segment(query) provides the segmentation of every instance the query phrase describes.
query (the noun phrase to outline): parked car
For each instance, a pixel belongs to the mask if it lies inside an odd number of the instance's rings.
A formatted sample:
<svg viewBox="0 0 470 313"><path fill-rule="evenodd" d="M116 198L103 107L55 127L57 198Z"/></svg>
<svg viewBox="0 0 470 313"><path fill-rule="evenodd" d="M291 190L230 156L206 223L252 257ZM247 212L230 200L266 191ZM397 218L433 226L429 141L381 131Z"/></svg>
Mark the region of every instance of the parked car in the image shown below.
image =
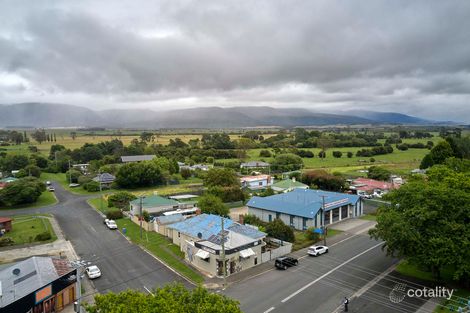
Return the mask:
<svg viewBox="0 0 470 313"><path fill-rule="evenodd" d="M275 260L275 267L279 269L283 269L285 270L289 267L298 265L298 261L296 258L285 256L287 257L280 257Z"/></svg>
<svg viewBox="0 0 470 313"><path fill-rule="evenodd" d="M47 187L47 190L51 192L54 192L55 190L55 188L51 186Z"/></svg>
<svg viewBox="0 0 470 313"><path fill-rule="evenodd" d="M317 256L326 253L328 253L328 247L323 245L314 245L309 247L307 253L311 256Z"/></svg>
<svg viewBox="0 0 470 313"><path fill-rule="evenodd" d="M116 229L118 228L116 222L113 220L106 219L105 222L106 226L110 229Z"/></svg>
<svg viewBox="0 0 470 313"><path fill-rule="evenodd" d="M76 183L72 183L68 185L70 186L68 187L72 188L80 186L81 185Z"/></svg>
<svg viewBox="0 0 470 313"><path fill-rule="evenodd" d="M89 279L93 279L97 278L101 276L101 272L99 268L96 265L92 265L92 266L87 267L85 271Z"/></svg>
<svg viewBox="0 0 470 313"><path fill-rule="evenodd" d="M49 186L51 185L51 182L50 181L46 181L46 185Z"/></svg>

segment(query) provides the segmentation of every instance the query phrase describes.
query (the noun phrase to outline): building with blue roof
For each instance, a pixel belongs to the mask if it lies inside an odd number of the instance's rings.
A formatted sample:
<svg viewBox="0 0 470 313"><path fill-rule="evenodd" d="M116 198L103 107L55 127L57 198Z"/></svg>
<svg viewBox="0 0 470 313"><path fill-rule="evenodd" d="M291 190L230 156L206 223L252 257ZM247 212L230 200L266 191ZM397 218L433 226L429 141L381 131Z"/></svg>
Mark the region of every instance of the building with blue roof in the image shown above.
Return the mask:
<svg viewBox="0 0 470 313"><path fill-rule="evenodd" d="M191 218L188 218L182 221L166 225L165 235L171 239L173 243L178 245L185 254L185 258L194 266L204 273L210 276L223 276L223 263L222 248L222 243L224 244L227 275L233 274L242 270L261 264L261 259L263 247L267 244L263 241L267 235L256 228L234 222L230 219L215 215L209 214L202 214ZM222 233L222 220L224 224L224 230Z"/></svg>
<svg viewBox="0 0 470 313"><path fill-rule="evenodd" d="M304 230L310 227L319 227L323 226L322 212L324 214L324 226L349 218L359 216L363 214L363 205L360 196L354 195L320 190L304 189L294 189L293 191L266 197L252 197L247 204L248 208L248 213L256 216L264 221L269 222L276 218L280 219L286 224L300 230Z"/></svg>

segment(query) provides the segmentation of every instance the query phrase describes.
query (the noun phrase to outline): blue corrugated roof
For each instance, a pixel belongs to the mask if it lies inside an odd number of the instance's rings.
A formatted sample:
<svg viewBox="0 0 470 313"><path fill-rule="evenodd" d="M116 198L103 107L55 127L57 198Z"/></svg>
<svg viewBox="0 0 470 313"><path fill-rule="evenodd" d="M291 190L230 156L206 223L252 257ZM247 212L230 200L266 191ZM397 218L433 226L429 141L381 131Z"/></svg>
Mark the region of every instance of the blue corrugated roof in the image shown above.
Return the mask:
<svg viewBox="0 0 470 313"><path fill-rule="evenodd" d="M196 238L198 237L198 233L201 233L201 239L208 240L210 236L215 236L221 232L221 217L217 215L207 214L202 214L171 225L167 227ZM232 219L224 218L224 229L239 233L254 239L263 238L266 234L250 227L233 222Z"/></svg>
<svg viewBox="0 0 470 313"><path fill-rule="evenodd" d="M303 217L311 218L318 213L322 205L322 196L325 196L325 203L326 211L348 204L355 204L360 198L359 196L355 195L317 190L305 189L296 189L290 192L266 197L253 197L247 204L248 207L256 208Z"/></svg>

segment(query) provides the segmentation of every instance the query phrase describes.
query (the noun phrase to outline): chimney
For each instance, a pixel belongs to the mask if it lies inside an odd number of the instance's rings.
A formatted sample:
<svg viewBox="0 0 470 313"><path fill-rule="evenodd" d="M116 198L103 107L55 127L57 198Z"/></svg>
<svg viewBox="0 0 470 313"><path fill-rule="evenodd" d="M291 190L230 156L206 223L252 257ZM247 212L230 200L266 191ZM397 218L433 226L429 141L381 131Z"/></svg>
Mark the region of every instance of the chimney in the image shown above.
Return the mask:
<svg viewBox="0 0 470 313"><path fill-rule="evenodd" d="M241 214L239 216L239 223L243 225L244 225L244 216L245 215Z"/></svg>

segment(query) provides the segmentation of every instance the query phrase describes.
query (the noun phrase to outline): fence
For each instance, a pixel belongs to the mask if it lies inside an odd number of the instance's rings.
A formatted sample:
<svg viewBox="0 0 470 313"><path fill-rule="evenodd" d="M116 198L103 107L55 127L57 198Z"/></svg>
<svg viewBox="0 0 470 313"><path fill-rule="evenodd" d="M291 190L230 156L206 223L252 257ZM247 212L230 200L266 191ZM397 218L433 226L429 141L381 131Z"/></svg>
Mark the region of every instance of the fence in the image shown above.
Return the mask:
<svg viewBox="0 0 470 313"><path fill-rule="evenodd" d="M289 254L292 250L292 243L291 243L273 238L266 238L266 242L269 243L273 244L278 245L278 248L272 249L269 250L261 254L261 263L267 262L281 256Z"/></svg>

